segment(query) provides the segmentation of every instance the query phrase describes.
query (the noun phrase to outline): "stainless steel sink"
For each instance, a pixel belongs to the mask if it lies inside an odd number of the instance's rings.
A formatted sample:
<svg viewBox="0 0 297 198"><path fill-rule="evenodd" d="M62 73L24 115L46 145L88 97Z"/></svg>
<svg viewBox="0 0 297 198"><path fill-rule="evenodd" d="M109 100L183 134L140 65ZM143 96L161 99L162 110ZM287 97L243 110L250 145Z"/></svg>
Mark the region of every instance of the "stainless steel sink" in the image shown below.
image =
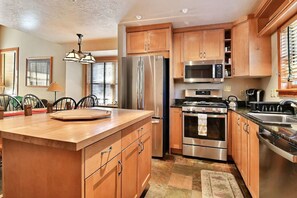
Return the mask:
<svg viewBox="0 0 297 198"><path fill-rule="evenodd" d="M265 124L271 124L282 125L286 125L297 124L297 117L292 115L273 114L256 113L248 113L249 116Z"/></svg>

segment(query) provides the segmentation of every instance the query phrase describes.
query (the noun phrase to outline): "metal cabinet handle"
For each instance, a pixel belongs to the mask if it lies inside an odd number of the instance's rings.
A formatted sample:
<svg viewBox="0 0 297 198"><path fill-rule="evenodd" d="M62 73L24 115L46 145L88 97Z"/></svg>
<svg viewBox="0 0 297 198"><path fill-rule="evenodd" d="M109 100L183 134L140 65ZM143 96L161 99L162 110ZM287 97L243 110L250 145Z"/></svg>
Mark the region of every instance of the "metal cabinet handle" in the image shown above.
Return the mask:
<svg viewBox="0 0 297 198"><path fill-rule="evenodd" d="M140 151L138 152L139 154L144 150L144 146L143 142L140 141L138 144L139 148L140 146Z"/></svg>
<svg viewBox="0 0 297 198"><path fill-rule="evenodd" d="M202 58L203 58L203 54L204 53L200 52L199 57Z"/></svg>
<svg viewBox="0 0 297 198"><path fill-rule="evenodd" d="M112 146L109 147L109 148L104 151L101 152L101 156L102 155L106 153L110 153L112 150Z"/></svg>
<svg viewBox="0 0 297 198"><path fill-rule="evenodd" d="M249 133L250 132L250 128L248 123L246 127L246 132Z"/></svg>
<svg viewBox="0 0 297 198"><path fill-rule="evenodd" d="M239 127L240 123L240 118L238 116L237 120L237 124Z"/></svg>
<svg viewBox="0 0 297 198"><path fill-rule="evenodd" d="M206 58L206 52L203 53L203 58Z"/></svg>
<svg viewBox="0 0 297 198"><path fill-rule="evenodd" d="M123 166L121 160L120 161L119 159L118 164L120 167L120 172L118 172L118 175L121 175L123 168Z"/></svg>

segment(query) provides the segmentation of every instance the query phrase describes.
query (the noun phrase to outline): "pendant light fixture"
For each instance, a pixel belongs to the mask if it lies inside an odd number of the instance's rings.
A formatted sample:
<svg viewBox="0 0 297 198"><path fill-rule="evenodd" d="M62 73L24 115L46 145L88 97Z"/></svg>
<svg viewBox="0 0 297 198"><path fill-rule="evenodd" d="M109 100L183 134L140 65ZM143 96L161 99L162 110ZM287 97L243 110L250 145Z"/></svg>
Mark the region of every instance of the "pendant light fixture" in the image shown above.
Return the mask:
<svg viewBox="0 0 297 198"><path fill-rule="evenodd" d="M95 59L91 54L91 53L86 54L81 51L81 44L83 35L81 34L77 34L78 38L78 42L79 50L77 51L73 49L71 52L67 53L66 57L62 59L64 60L62 61L71 62L80 62L84 64L95 63Z"/></svg>

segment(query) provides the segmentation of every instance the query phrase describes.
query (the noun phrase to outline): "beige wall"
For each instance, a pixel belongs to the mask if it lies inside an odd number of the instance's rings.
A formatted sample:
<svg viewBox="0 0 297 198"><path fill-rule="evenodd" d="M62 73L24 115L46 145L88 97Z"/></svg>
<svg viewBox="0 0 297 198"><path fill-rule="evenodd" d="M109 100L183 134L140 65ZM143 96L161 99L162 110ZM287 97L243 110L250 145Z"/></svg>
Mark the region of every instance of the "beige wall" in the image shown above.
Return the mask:
<svg viewBox="0 0 297 198"><path fill-rule="evenodd" d="M271 41L272 65L272 76L261 79L261 87L266 91L265 95L264 100L269 101L279 101L280 99L278 96L276 91L275 91L278 87L278 56L277 37L277 33L274 33L271 37Z"/></svg>
<svg viewBox="0 0 297 198"><path fill-rule="evenodd" d="M62 61L66 51L62 45L50 42L20 31L2 26L0 26L0 49L4 49L8 48L19 47L19 95L24 95L28 93L34 94L41 98L44 98L50 100L54 100L54 93L50 92L46 92L47 88L39 88L29 87L25 86L26 59L26 58L30 57L47 56L53 56L53 81L55 81L65 88L65 62ZM57 93L57 97L63 96L65 93Z"/></svg>

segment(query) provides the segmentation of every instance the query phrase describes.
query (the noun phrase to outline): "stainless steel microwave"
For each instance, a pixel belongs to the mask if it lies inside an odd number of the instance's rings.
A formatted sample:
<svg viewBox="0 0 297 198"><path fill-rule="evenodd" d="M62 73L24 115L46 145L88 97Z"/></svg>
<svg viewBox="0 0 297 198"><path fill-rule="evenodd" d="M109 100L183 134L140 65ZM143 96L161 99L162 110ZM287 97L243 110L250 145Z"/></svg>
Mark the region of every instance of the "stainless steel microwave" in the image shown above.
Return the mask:
<svg viewBox="0 0 297 198"><path fill-rule="evenodd" d="M197 82L205 82L220 83L224 81L224 65L222 60L214 60L212 61L193 61L185 62L184 65L184 82L190 82L188 83Z"/></svg>

